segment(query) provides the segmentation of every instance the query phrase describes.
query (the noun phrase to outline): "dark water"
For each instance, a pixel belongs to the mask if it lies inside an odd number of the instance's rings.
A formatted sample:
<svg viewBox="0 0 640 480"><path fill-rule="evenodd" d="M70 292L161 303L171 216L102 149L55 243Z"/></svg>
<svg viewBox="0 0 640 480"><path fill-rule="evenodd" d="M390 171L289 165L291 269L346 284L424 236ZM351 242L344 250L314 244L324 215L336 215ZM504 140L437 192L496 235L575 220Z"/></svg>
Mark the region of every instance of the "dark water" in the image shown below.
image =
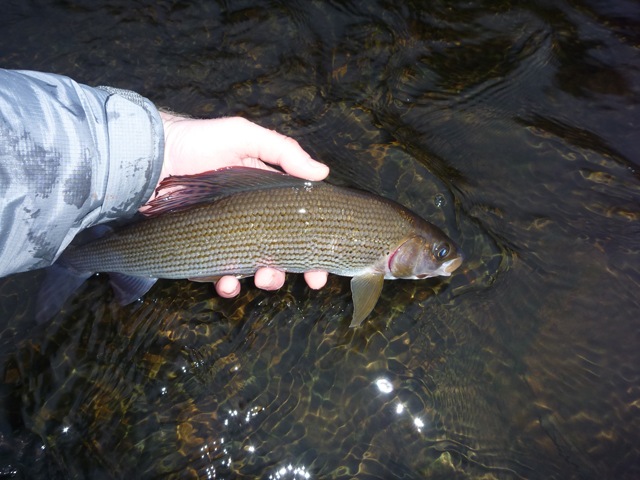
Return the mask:
<svg viewBox="0 0 640 480"><path fill-rule="evenodd" d="M142 2L85 0L5 2L1 16L0 65L62 73L89 84L105 84L136 90L163 106L196 116L240 115L293 136L317 158L331 164L333 182L355 185L395 198L447 230L466 252L467 262L451 279L386 283L381 300L362 329L348 329L351 307L348 279L333 277L325 289L313 293L294 275L277 294L257 291L248 280L239 299L215 298L209 285L161 281L143 301L124 309L115 304L104 277L93 278L50 324L34 327L32 299L41 274L23 274L0 281L1 410L0 415L0 478L535 478L640 479L640 230L639 115L640 63L640 6L632 1L441 2L327 1Z"/></svg>

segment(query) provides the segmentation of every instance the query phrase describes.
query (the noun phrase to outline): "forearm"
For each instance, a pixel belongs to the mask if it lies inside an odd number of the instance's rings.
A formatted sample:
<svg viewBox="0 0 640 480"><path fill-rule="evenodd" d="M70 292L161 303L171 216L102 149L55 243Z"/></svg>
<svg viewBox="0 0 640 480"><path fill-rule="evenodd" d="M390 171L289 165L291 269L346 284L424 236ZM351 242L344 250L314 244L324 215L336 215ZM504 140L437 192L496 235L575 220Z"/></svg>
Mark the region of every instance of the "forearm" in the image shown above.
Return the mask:
<svg viewBox="0 0 640 480"><path fill-rule="evenodd" d="M78 232L92 225L131 215L152 195L161 171L164 151L162 122L153 104L132 92L86 87L66 77L48 74L0 70L0 276L50 265Z"/></svg>

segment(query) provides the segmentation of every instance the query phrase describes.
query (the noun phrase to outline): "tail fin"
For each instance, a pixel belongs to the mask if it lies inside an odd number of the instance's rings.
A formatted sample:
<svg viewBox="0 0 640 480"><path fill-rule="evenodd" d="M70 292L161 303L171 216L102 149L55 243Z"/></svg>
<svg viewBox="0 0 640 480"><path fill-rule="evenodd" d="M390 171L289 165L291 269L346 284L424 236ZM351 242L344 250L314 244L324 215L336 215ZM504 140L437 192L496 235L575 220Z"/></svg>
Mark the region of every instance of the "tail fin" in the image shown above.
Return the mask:
<svg viewBox="0 0 640 480"><path fill-rule="evenodd" d="M66 301L92 274L91 272L77 272L71 263L67 264L68 260L63 253L56 263L46 269L46 275L39 292L36 307L36 321L40 324L46 322L59 312ZM132 303L144 295L156 282L158 278L138 277L117 273L109 273L111 285L114 291L117 301L122 305ZM82 244L99 238L111 233L112 229L105 225L97 225L81 233L74 242ZM70 245L69 250L77 247Z"/></svg>
<svg viewBox="0 0 640 480"><path fill-rule="evenodd" d="M91 273L79 274L66 267L59 264L54 264L46 269L46 273L45 278L38 293L38 297L36 305L36 321L40 324L44 323L50 319L59 312L66 301L92 274Z"/></svg>
<svg viewBox="0 0 640 480"><path fill-rule="evenodd" d="M45 278L39 292L36 307L36 321L40 324L44 323L50 319L59 312L66 301L92 274L91 272L85 272L79 273L65 263L64 252L56 263L45 269L46 273ZM102 237L112 232L111 226L103 225L96 225L78 234L73 241L73 245L68 247L69 250L74 249L76 244L84 244Z"/></svg>
<svg viewBox="0 0 640 480"><path fill-rule="evenodd" d="M36 307L36 321L40 324L45 323L56 315L69 298L93 273L79 274L63 265L55 264L46 269L46 275L39 292ZM110 281L117 301L122 305L126 305L139 299L153 286L157 279L153 278L136 277L115 273L109 273Z"/></svg>

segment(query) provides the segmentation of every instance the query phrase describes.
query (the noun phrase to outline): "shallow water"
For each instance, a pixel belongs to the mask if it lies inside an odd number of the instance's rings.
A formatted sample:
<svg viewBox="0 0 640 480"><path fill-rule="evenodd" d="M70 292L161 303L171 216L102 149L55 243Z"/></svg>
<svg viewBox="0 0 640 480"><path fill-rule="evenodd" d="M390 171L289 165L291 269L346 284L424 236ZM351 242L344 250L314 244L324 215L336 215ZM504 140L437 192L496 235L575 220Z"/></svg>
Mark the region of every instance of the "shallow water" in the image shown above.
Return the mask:
<svg viewBox="0 0 640 480"><path fill-rule="evenodd" d="M640 8L633 2L483 2L333 2L85 2L10 2L0 18L2 67L60 72L86 83L130 88L173 110L199 116L240 115L295 137L309 152L332 167L332 182L354 185L394 198L445 229L465 250L466 263L451 279L386 282L381 299L363 328L350 330L351 301L348 280L332 276L326 289L313 293L293 274L277 294L255 290L249 280L237 300L219 300L207 284L162 281L140 303L124 308L115 304L103 275L91 279L50 324L34 326L32 299L42 274L38 272L0 280L0 355L3 379L0 416L0 478L494 478L640 478L640 353L640 307L637 294L640 281L639 64Z"/></svg>

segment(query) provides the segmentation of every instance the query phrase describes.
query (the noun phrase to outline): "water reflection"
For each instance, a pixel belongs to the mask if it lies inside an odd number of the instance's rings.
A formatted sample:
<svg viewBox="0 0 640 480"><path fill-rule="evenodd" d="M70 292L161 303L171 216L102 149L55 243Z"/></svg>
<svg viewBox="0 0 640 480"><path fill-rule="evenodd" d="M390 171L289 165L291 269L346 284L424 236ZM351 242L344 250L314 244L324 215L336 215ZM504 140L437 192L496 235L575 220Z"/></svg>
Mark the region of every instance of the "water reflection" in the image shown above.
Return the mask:
<svg viewBox="0 0 640 480"><path fill-rule="evenodd" d="M358 331L347 328L351 308L348 280L332 277L324 291L313 292L293 276L280 293L265 293L248 287L236 301L218 299L207 285L162 281L138 304L120 309L102 278L93 278L52 323L34 328L31 301L39 274L19 276L0 281L0 356L4 381L0 394L0 462L2 474L34 478L594 478L635 478L639 476L638 356L639 210L638 137L637 9L630 3L438 2L205 2L126 5L82 2L10 5L0 21L4 34L0 55L4 66L58 71L86 82L132 88L177 111L204 116L239 114L296 137L314 156L331 164L333 182L358 186L398 200L444 228L468 254L464 265L451 279L420 282L388 282L370 320ZM56 25L73 25L62 36Z"/></svg>
<svg viewBox="0 0 640 480"><path fill-rule="evenodd" d="M420 416L414 416L407 412L404 404L395 395L391 406L395 405L393 411L399 416L405 413L409 414L413 425L420 434L425 427L425 423ZM391 394L394 390L393 385L386 377L381 377L375 380L375 384L379 391L384 394Z"/></svg>
<svg viewBox="0 0 640 480"><path fill-rule="evenodd" d="M386 378L382 377L377 379L376 378L375 384L381 393L390 393L393 391L393 387L392 383Z"/></svg>
<svg viewBox="0 0 640 480"><path fill-rule="evenodd" d="M271 479L308 479L313 478L304 466L295 466L295 467L291 464L286 464L288 465L278 468L275 474L270 474L268 478Z"/></svg>

